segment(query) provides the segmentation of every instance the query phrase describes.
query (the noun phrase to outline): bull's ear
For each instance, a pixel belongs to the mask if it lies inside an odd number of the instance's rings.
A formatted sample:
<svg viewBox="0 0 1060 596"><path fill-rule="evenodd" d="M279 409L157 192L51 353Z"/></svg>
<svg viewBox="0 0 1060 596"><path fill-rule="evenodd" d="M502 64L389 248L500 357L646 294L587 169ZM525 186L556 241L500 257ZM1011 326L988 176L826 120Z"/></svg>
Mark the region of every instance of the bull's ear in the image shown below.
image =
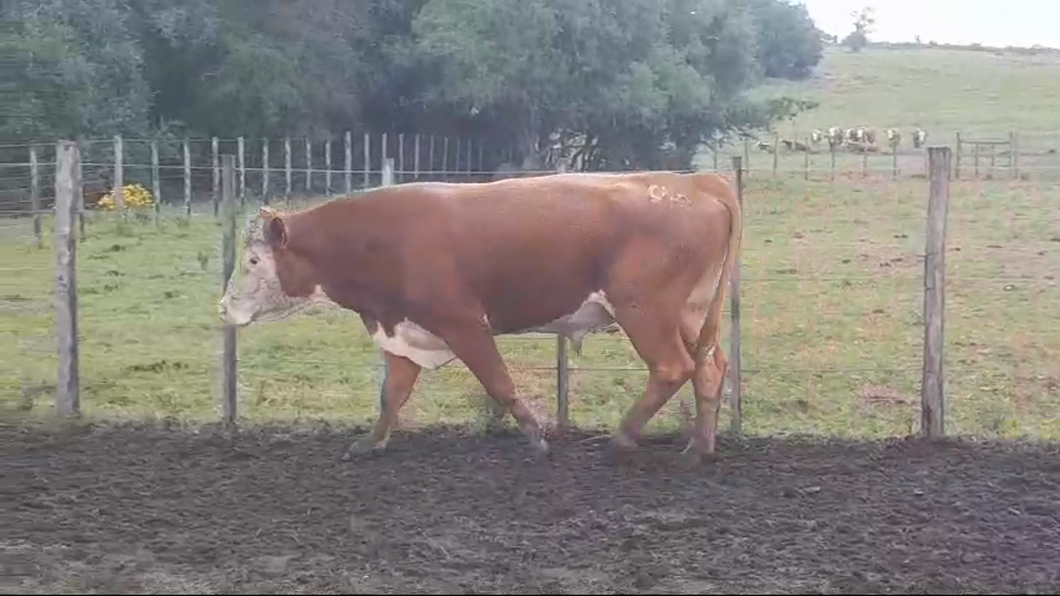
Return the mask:
<svg viewBox="0 0 1060 596"><path fill-rule="evenodd" d="M264 220L263 230L266 243L273 248L281 248L287 245L288 237L285 223L282 217L275 213L271 218Z"/></svg>
<svg viewBox="0 0 1060 596"><path fill-rule="evenodd" d="M268 206L262 205L259 210L259 215L263 220L267 221L277 216L278 212L273 208Z"/></svg>

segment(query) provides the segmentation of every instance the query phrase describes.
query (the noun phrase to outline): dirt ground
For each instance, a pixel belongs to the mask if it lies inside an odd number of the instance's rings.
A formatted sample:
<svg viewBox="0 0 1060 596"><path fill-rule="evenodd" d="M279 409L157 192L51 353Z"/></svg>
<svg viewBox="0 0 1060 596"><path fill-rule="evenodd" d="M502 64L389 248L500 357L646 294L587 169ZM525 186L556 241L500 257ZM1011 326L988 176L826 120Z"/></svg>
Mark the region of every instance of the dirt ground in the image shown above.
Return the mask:
<svg viewBox="0 0 1060 596"><path fill-rule="evenodd" d="M863 443L776 439L723 442L719 459L692 469L678 467L676 438L654 442L631 461L615 462L604 442L576 435L554 441L551 459L533 460L520 436L475 436L452 429L396 433L387 452L352 462L339 461L350 433L326 428L297 432L274 427L230 433L136 425L46 431L8 424L0 429L3 512L1 548L3 592L280 593L906 593L1057 593L1060 582L1060 447L959 443L930 445L914 440Z"/></svg>

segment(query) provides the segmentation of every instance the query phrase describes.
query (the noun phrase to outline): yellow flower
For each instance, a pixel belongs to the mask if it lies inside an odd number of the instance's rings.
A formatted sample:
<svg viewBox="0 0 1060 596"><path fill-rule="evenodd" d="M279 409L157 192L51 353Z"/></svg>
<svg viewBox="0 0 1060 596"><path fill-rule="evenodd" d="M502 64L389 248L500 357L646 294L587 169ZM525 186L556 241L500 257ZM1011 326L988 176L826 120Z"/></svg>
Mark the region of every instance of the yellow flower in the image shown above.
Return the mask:
<svg viewBox="0 0 1060 596"><path fill-rule="evenodd" d="M126 209L145 208L154 206L154 199L151 193L142 184L128 184L123 187L124 202ZM97 208L103 210L112 210L116 208L115 200L113 194L113 190L104 195L97 203Z"/></svg>

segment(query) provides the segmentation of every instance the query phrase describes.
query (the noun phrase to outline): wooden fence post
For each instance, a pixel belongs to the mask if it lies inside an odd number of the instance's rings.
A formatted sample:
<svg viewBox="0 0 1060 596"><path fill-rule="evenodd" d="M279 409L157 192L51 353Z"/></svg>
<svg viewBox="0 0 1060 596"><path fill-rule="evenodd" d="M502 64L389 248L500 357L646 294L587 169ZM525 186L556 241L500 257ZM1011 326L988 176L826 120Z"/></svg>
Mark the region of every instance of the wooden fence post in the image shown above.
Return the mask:
<svg viewBox="0 0 1060 596"><path fill-rule="evenodd" d="M227 154L222 157L221 200L221 209L224 220L222 243L222 293L224 292L235 268L236 209L235 192L235 156ZM225 323L223 333L222 374L222 402L223 424L228 425L234 424L237 417L237 328Z"/></svg>
<svg viewBox="0 0 1060 596"><path fill-rule="evenodd" d="M925 258L924 297L924 334L923 371L921 393L921 434L933 439L944 437L945 406L943 361L945 305L945 263L946 233L951 167L951 151L949 147L928 147L930 172L929 182L928 219Z"/></svg>
<svg viewBox="0 0 1060 596"><path fill-rule="evenodd" d="M363 177L363 188L366 190L370 188L371 155L371 138L370 133L366 132L363 136L364 151L363 152L363 162L364 166Z"/></svg>
<svg viewBox="0 0 1060 596"><path fill-rule="evenodd" d="M325 160L325 196L331 195L332 183L332 171L333 167L332 162L332 154L331 147L332 145L331 136L329 135L324 144L325 154L324 158Z"/></svg>
<svg viewBox="0 0 1060 596"><path fill-rule="evenodd" d="M569 427L570 423L569 400L570 374L569 370L568 341L564 335L557 333L556 340L557 399L557 424L561 429ZM565 161L560 161L557 169L560 174L566 173L567 165Z"/></svg>
<svg viewBox="0 0 1060 596"><path fill-rule="evenodd" d="M404 132L398 134L397 153L398 166L397 173L398 179L403 181L406 176L405 172L406 168L405 161L405 153Z"/></svg>
<svg viewBox="0 0 1060 596"><path fill-rule="evenodd" d="M344 135L344 175L345 191L347 195L352 193L352 141L351 132L347 130Z"/></svg>
<svg viewBox="0 0 1060 596"><path fill-rule="evenodd" d="M245 206L246 198L246 172L245 149L245 139L242 135L237 138L237 155L239 175L239 179L238 194L241 207Z"/></svg>
<svg viewBox="0 0 1060 596"><path fill-rule="evenodd" d="M381 186L390 186L394 184L394 158L387 157L382 160Z"/></svg>
<svg viewBox="0 0 1060 596"><path fill-rule="evenodd" d="M285 137L284 142L284 156L285 178L285 203L289 206L291 201L292 185L292 167L291 142L289 137Z"/></svg>
<svg viewBox="0 0 1060 596"><path fill-rule="evenodd" d="M959 131L955 133L955 139L954 164L953 171L954 179L960 179L961 173L961 164L963 151L962 148L962 143L961 134ZM929 177L931 172L930 165L930 159L929 157L928 173Z"/></svg>
<svg viewBox="0 0 1060 596"><path fill-rule="evenodd" d="M264 205L268 205L270 201L269 194L269 180L270 176L269 161L269 142L268 138L263 138L262 145L262 171L261 186L262 202Z"/></svg>
<svg viewBox="0 0 1060 596"><path fill-rule="evenodd" d="M732 433L742 433L742 391L740 305L740 257L734 259L734 266L730 276L730 352L729 356L730 370L730 402L732 411L730 423ZM734 156L732 160L735 177L735 183L737 198L742 212L743 202L743 164L740 156Z"/></svg>
<svg viewBox="0 0 1060 596"><path fill-rule="evenodd" d="M158 224L160 220L161 201L162 201L161 193L160 172L159 158L158 141L154 139L150 141L152 192L154 200L155 223Z"/></svg>
<svg viewBox="0 0 1060 596"><path fill-rule="evenodd" d="M211 195L214 218L218 217L220 205L220 175L219 152L219 141L218 137L211 137Z"/></svg>
<svg viewBox="0 0 1060 596"><path fill-rule="evenodd" d="M55 319L58 342L59 365L56 398L56 409L61 416L80 415L79 373L79 337L76 271L76 243L73 228L81 191L81 164L78 144L71 141L59 141L56 146L55 197L54 231L56 312Z"/></svg>
<svg viewBox="0 0 1060 596"><path fill-rule="evenodd" d="M1020 155L1019 140L1019 134L1013 131L1010 135L1010 154L1012 159L1011 163L1011 167L1013 171L1013 176L1016 180L1020 178L1020 172L1019 159Z"/></svg>
<svg viewBox="0 0 1060 596"><path fill-rule="evenodd" d="M379 384L379 409L380 415L384 414L386 410L386 396L385 389L389 372L389 367L383 352L380 348L379 352L380 356L383 361L383 369ZM381 163L381 186L391 186L394 182L394 159L383 156Z"/></svg>
<svg viewBox="0 0 1060 596"><path fill-rule="evenodd" d="M806 150L804 152L804 180L809 181L810 179L810 142L809 138L806 138L805 143Z"/></svg>
<svg viewBox="0 0 1060 596"><path fill-rule="evenodd" d="M192 181L191 162L189 141L186 137L183 141L183 164L184 186L184 202L186 214L190 219L191 214L192 194Z"/></svg>
<svg viewBox="0 0 1060 596"><path fill-rule="evenodd" d="M115 208L124 218L125 214L124 185L124 161L123 138L119 135L113 136L113 169L114 167L113 176L112 195L114 202Z"/></svg>
<svg viewBox="0 0 1060 596"><path fill-rule="evenodd" d="M779 150L779 134L774 133L773 138L773 143L772 147L773 155L772 172L774 177L776 176L778 168Z"/></svg>
<svg viewBox="0 0 1060 596"><path fill-rule="evenodd" d="M312 140L307 136L304 140L305 162L305 186L307 196L312 196L312 176L313 172L312 163Z"/></svg>
<svg viewBox="0 0 1060 596"><path fill-rule="evenodd" d="M421 135L417 132L414 137L414 147L413 170L413 179L419 179L420 175L420 165L421 143Z"/></svg>
<svg viewBox="0 0 1060 596"><path fill-rule="evenodd" d="M30 192L31 204L31 209L33 213L33 229L34 237L39 248L43 248L41 209L40 207L39 166L37 146L32 144L29 148L29 157L31 184Z"/></svg>

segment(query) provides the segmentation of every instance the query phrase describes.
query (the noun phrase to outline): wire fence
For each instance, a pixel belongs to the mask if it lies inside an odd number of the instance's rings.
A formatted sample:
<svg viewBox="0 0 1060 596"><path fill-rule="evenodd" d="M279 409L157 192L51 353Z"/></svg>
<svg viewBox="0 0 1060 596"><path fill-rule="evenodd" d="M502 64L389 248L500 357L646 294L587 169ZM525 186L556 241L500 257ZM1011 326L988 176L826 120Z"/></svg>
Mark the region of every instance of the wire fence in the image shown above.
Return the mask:
<svg viewBox="0 0 1060 596"><path fill-rule="evenodd" d="M930 430L969 434L1060 436L1054 410L1060 403L1060 369L1051 356L1060 346L1060 334L1049 318L1060 308L1056 282L1060 225L1055 204L1060 179L956 180L942 188L934 178L880 178L878 184L838 183L793 172L745 171L745 230L735 310L729 303L724 333L739 342L725 398L728 403L721 422L750 433L808 432L833 436L890 436ZM215 304L222 291L221 209L224 182L211 160L190 170L174 164L175 199L115 212L89 207L75 192L56 203L56 188L86 188L115 183L91 161L76 168L80 181L56 180L56 148L42 146L36 156L38 216L3 220L0 291L4 331L17 339L1 359L18 364L11 408L32 411L57 403L64 412L87 411L124 416L226 417L222 390L228 383ZM345 311L322 310L240 333L236 377L239 415L257 418L327 418L370 422L376 416L382 360L356 315ZM519 389L541 410L580 426L612 428L642 392L647 372L620 328L586 338L579 351L552 336L524 335L497 339ZM415 396L403 413L407 423L465 421L487 400L472 374L458 361L420 378ZM291 164L280 171L278 201L300 207L344 191L346 170L311 172L299 193L285 191ZM376 169L360 171L358 190L419 179L476 180L492 173L471 171L402 171L392 156ZM925 208L930 195L949 199L944 253L931 251ZM238 144L218 144L219 155L236 155L232 198L244 218L266 200L239 182ZM653 425L686 425L682 404L692 393L687 386ZM925 269L945 253L945 284L926 283ZM945 320L925 310L926 300L945 290ZM130 185L145 167L123 163L119 180ZM944 350L925 348L925 338L945 328ZM99 145L114 149L110 141L88 144L90 160L102 160ZM56 333L70 340L56 351ZM943 373L947 382L939 391L934 379ZM244 162L248 174L263 169Z"/></svg>

